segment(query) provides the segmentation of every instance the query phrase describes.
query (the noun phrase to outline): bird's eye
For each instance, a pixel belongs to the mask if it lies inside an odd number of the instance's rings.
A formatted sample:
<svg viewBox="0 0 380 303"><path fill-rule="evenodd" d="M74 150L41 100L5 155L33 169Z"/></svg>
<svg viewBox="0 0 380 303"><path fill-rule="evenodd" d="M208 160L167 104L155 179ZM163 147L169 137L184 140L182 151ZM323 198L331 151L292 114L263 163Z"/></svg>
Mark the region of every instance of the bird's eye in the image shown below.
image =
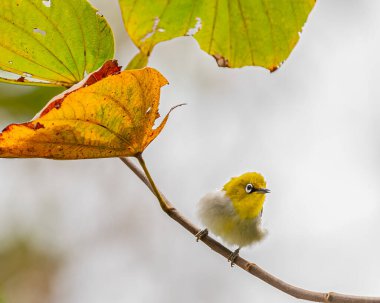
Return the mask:
<svg viewBox="0 0 380 303"><path fill-rule="evenodd" d="M247 184L245 188L246 193L250 194L250 193L254 192L255 189L253 185L251 184Z"/></svg>

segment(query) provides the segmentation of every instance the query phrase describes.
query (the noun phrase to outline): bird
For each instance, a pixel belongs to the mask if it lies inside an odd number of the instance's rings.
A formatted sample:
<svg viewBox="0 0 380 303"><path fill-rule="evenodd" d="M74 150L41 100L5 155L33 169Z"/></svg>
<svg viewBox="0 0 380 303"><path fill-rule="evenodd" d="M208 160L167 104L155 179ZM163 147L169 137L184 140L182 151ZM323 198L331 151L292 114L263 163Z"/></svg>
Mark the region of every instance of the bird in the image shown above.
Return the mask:
<svg viewBox="0 0 380 303"><path fill-rule="evenodd" d="M197 214L201 222L206 228L199 231L196 235L197 241L207 235L210 230L214 235L218 236L225 242L230 245L236 245L239 247L229 256L228 261L233 265L235 260L239 254L240 249L258 242L265 238L267 232L262 226L263 205L265 200L266 194L270 192L266 187L266 182L264 178L260 173L254 172L247 172L237 177L233 177L224 185L222 189L208 193L200 199L197 209Z"/></svg>

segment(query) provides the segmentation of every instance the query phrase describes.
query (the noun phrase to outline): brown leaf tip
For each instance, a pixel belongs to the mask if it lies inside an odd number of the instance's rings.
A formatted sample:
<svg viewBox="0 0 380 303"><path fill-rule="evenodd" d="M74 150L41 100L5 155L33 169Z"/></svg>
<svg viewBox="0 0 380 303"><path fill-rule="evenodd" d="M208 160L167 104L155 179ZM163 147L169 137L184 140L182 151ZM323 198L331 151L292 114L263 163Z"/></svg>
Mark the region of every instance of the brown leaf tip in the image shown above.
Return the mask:
<svg viewBox="0 0 380 303"><path fill-rule="evenodd" d="M186 103L180 103L182 104L178 104L172 107L169 111L170 114L174 109L175 109L179 107L189 105Z"/></svg>
<svg viewBox="0 0 380 303"><path fill-rule="evenodd" d="M269 69L271 73L275 72L276 71L281 67L284 62L283 60L282 62L275 66L273 66L270 68Z"/></svg>
<svg viewBox="0 0 380 303"><path fill-rule="evenodd" d="M278 70L279 66L274 66L270 68L269 67L270 73L272 73Z"/></svg>
<svg viewBox="0 0 380 303"><path fill-rule="evenodd" d="M228 59L227 59L221 55L217 54L213 55L213 56L215 59L219 67L230 67L229 64Z"/></svg>
<svg viewBox="0 0 380 303"><path fill-rule="evenodd" d="M108 60L110 61L106 61L100 69L92 73L84 84L83 86L88 86L93 84L111 75L113 75L118 74L121 70L121 66L118 65L118 61L116 60Z"/></svg>

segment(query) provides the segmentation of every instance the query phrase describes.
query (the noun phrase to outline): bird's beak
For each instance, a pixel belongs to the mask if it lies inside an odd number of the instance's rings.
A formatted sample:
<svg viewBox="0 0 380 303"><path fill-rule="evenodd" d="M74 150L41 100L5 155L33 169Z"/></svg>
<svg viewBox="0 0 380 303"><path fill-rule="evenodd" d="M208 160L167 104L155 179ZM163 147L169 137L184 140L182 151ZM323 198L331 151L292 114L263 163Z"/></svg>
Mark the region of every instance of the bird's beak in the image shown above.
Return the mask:
<svg viewBox="0 0 380 303"><path fill-rule="evenodd" d="M270 190L269 189L261 188L262 189L258 189L256 192L262 193L265 194L270 193Z"/></svg>

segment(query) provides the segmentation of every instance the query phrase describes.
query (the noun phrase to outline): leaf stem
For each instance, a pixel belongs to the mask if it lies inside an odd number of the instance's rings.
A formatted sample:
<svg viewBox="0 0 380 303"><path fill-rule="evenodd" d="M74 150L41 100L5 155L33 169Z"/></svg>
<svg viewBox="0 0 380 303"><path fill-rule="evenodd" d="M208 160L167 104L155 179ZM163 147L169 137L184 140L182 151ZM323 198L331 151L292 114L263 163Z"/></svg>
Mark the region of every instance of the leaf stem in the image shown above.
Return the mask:
<svg viewBox="0 0 380 303"><path fill-rule="evenodd" d="M172 208L172 207L165 202L154 181L146 165L141 153L139 154L137 154L136 157L138 159L139 163L148 179L153 191L159 202L162 209L168 214L171 212Z"/></svg>

